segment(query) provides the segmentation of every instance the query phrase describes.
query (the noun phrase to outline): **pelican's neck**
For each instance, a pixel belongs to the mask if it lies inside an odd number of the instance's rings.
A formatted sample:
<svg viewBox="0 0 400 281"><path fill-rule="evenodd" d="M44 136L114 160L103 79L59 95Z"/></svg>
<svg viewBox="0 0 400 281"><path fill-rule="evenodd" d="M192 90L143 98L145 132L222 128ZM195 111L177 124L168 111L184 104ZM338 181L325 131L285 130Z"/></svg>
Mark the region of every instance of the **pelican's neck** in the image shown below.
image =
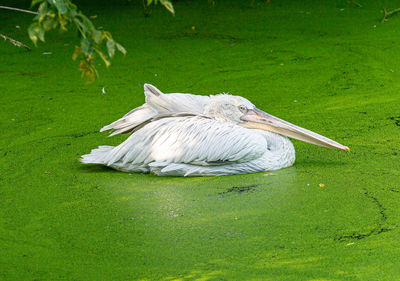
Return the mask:
<svg viewBox="0 0 400 281"><path fill-rule="evenodd" d="M291 141L287 137L274 133L262 130L257 130L267 139L268 148L263 157L264 165L266 165L266 169L270 170L274 170L291 166L295 160L295 150L293 145Z"/></svg>

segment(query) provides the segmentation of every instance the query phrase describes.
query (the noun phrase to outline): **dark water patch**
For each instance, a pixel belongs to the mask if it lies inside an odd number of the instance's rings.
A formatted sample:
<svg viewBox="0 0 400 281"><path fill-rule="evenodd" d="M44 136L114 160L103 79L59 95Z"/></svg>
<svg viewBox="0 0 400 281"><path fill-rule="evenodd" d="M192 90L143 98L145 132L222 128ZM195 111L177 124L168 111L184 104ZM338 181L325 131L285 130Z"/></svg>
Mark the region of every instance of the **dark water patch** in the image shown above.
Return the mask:
<svg viewBox="0 0 400 281"><path fill-rule="evenodd" d="M376 235L393 230L394 229L388 228L381 228L379 229L373 229L366 233L353 233L349 235L344 235L334 240L340 241L353 240L360 240L369 237L373 235Z"/></svg>
<svg viewBox="0 0 400 281"><path fill-rule="evenodd" d="M75 168L80 172L82 172L90 174L95 173L103 173L108 174L111 172L113 172L121 174L122 173L108 166L106 166L102 164L82 164L80 165L79 165Z"/></svg>
<svg viewBox="0 0 400 281"><path fill-rule="evenodd" d="M367 191L368 190L364 189L364 195L368 198L374 202L377 207L379 211L379 213L381 217L381 222L383 222L387 221L387 217L386 212L385 214L386 209L378 199Z"/></svg>
<svg viewBox="0 0 400 281"><path fill-rule="evenodd" d="M93 134L98 133L98 131L91 131L93 132L80 133L68 135L59 136L62 137L71 137L78 138L83 137L88 135L92 135Z"/></svg>
<svg viewBox="0 0 400 281"><path fill-rule="evenodd" d="M353 88L357 86L358 84L357 80L356 82L357 75L355 74L359 71L350 70L352 71L344 71L336 73L330 77L329 81L325 84L325 87L330 91L329 96L334 96L344 90L348 90Z"/></svg>
<svg viewBox="0 0 400 281"><path fill-rule="evenodd" d="M219 200L223 199L228 196L237 195L241 195L248 194L256 192L263 190L267 187L266 184L254 184L250 185L238 186L233 186L229 188L222 192L220 192L216 194L210 194L208 195L210 198L206 200L213 200L217 199Z"/></svg>
<svg viewBox="0 0 400 281"><path fill-rule="evenodd" d="M242 186L233 186L225 191L217 194L222 195L223 195L231 193L240 193L238 194L249 192L254 192L257 186L258 188L259 184L252 184L254 185Z"/></svg>
<svg viewBox="0 0 400 281"><path fill-rule="evenodd" d="M390 120L394 120L395 125L399 127L400 127L400 116L393 116L389 117Z"/></svg>
<svg viewBox="0 0 400 281"><path fill-rule="evenodd" d="M309 61L316 58L317 57L310 57L300 56L297 56L291 60L293 61L300 62L304 62Z"/></svg>
<svg viewBox="0 0 400 281"><path fill-rule="evenodd" d="M237 186L233 186L229 188L222 192L220 192L217 194L217 198L220 199L222 199L226 197L227 196L236 195L241 195L248 194L261 191L265 189L267 186L264 184L251 184L253 185ZM212 196L216 196L214 195L209 195Z"/></svg>
<svg viewBox="0 0 400 281"><path fill-rule="evenodd" d="M395 226L390 228L384 225L387 221L388 218L386 213L386 209L383 205L381 201L380 201L373 195L364 188L364 193L365 197L366 197L375 204L378 210L379 214L379 219L375 227L370 230L363 233L358 232L354 232L350 234L345 235L341 235L333 240L340 241L352 240L354 239L359 240L375 235L379 235L379 234L391 231L397 227Z"/></svg>
<svg viewBox="0 0 400 281"><path fill-rule="evenodd" d="M19 73L21 76L36 77L41 75L41 73L37 72L21 72L23 71L19 72Z"/></svg>
<svg viewBox="0 0 400 281"><path fill-rule="evenodd" d="M22 76L35 77L39 76L42 74L38 72L27 72L11 70L1 70L0 72L0 76L1 74L5 74L16 73Z"/></svg>
<svg viewBox="0 0 400 281"><path fill-rule="evenodd" d="M85 136L92 135L98 133L98 131L92 131L90 132L74 133L70 134L60 135L50 136L36 140L34 141L40 141L48 139L57 138L80 138Z"/></svg>
<svg viewBox="0 0 400 281"><path fill-rule="evenodd" d="M87 132L77 133L61 135L50 136L36 140L35 140L32 142L40 141L48 139L57 138L79 138L90 135L98 133L98 131L90 131L92 132Z"/></svg>
<svg viewBox="0 0 400 281"><path fill-rule="evenodd" d="M399 193L400 193L400 187L396 188L396 187L392 188L382 188L381 190L390 192Z"/></svg>

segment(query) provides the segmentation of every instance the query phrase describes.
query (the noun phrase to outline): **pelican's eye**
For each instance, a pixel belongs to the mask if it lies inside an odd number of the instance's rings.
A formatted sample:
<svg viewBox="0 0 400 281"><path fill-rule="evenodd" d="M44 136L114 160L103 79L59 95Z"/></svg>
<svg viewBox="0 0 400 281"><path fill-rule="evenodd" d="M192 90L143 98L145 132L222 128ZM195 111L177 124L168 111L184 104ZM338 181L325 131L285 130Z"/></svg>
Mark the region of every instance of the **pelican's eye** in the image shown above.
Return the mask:
<svg viewBox="0 0 400 281"><path fill-rule="evenodd" d="M245 113L249 110L245 107L247 106L241 105L239 106L239 110L243 112L244 113Z"/></svg>

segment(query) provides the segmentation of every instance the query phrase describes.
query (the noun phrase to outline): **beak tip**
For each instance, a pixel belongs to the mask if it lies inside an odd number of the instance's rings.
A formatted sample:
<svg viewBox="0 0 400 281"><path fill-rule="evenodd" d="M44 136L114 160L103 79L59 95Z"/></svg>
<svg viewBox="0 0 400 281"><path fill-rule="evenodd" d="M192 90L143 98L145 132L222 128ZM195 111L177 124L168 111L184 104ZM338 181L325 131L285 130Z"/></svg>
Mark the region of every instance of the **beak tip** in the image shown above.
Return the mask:
<svg viewBox="0 0 400 281"><path fill-rule="evenodd" d="M346 146L345 146L344 150L348 152L350 152L350 148Z"/></svg>

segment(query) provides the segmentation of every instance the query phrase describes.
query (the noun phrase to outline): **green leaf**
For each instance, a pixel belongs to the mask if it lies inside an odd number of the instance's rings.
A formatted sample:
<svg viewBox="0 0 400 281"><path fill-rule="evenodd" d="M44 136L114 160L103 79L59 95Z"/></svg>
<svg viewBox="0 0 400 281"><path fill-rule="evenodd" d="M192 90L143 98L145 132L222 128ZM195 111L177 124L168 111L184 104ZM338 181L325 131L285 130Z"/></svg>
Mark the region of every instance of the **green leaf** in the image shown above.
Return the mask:
<svg viewBox="0 0 400 281"><path fill-rule="evenodd" d="M75 23L82 37L86 37L87 32L89 35L90 33L90 32L87 28L85 24L79 19L76 16L73 20Z"/></svg>
<svg viewBox="0 0 400 281"><path fill-rule="evenodd" d="M53 0L52 2L57 9L59 13L64 14L68 11L66 3L65 4L64 0Z"/></svg>
<svg viewBox="0 0 400 281"><path fill-rule="evenodd" d="M75 9L71 9L69 12L69 17L72 18L76 17L78 14L78 13Z"/></svg>
<svg viewBox="0 0 400 281"><path fill-rule="evenodd" d="M45 41L44 37L45 33L45 29L41 26L38 26L37 33L39 39L43 42Z"/></svg>
<svg viewBox="0 0 400 281"><path fill-rule="evenodd" d="M76 59L79 55L80 53L81 55L81 48L77 46L75 46L75 50L72 56L72 59L75 60L76 60Z"/></svg>
<svg viewBox="0 0 400 281"><path fill-rule="evenodd" d="M29 37L33 42L35 46L37 45L37 41L38 39L35 28L36 28L37 24L38 23L34 23L30 25L28 29L28 33Z"/></svg>
<svg viewBox="0 0 400 281"><path fill-rule="evenodd" d="M48 9L47 2L43 2L45 3L41 3L38 9L38 13L35 17L34 19L35 21L37 20L40 24L47 15L48 11Z"/></svg>
<svg viewBox="0 0 400 281"><path fill-rule="evenodd" d="M147 6L149 6L152 2L154 0L147 0Z"/></svg>
<svg viewBox="0 0 400 281"><path fill-rule="evenodd" d="M70 21L65 18L62 14L58 13L58 22L60 25L60 29L66 31L67 31L67 27L66 27Z"/></svg>
<svg viewBox="0 0 400 281"><path fill-rule="evenodd" d="M44 20L47 15L48 14L42 13L40 13L36 16L39 17L34 19L38 21L38 23L40 23Z"/></svg>
<svg viewBox="0 0 400 281"><path fill-rule="evenodd" d="M104 54L104 53L97 49L95 49L96 51L104 62L107 68L108 67L111 65L111 64L109 60L108 60Z"/></svg>
<svg viewBox="0 0 400 281"><path fill-rule="evenodd" d="M174 8L172 4L169 0L160 0L160 3L170 12L174 15L175 13Z"/></svg>
<svg viewBox="0 0 400 281"><path fill-rule="evenodd" d="M88 29L88 32L92 32L96 30L95 26L94 25L90 19L85 16L85 15L80 12L79 12L78 16L82 19L82 21L86 28L87 31Z"/></svg>
<svg viewBox="0 0 400 281"><path fill-rule="evenodd" d="M31 4L30 8L31 6L31 8L40 3L46 1L44 0L32 0Z"/></svg>
<svg viewBox="0 0 400 281"><path fill-rule="evenodd" d="M90 40L86 38L82 38L81 41L81 46L82 52L84 55L88 55L93 52L91 51L92 45Z"/></svg>
<svg viewBox="0 0 400 281"><path fill-rule="evenodd" d="M127 52L123 46L118 43L116 43L116 46L119 51L125 55L126 55Z"/></svg>
<svg viewBox="0 0 400 281"><path fill-rule="evenodd" d="M127 52L123 46L114 41L110 32L97 30L91 19L85 15L69 0L30 0L32 6L38 5L38 14L35 16L34 21L28 29L29 37L36 46L39 40L44 41L46 32L59 26L63 31L71 30L71 25L76 27L81 38L80 46L75 48L72 58L75 61L79 56L83 59L80 64L79 68L83 76L92 81L98 74L95 65L96 53L103 61L108 68L111 64L110 59L115 56L116 49L125 55ZM158 0L146 0L148 4L157 4ZM169 0L163 0L168 2L166 5L168 6Z"/></svg>
<svg viewBox="0 0 400 281"><path fill-rule="evenodd" d="M82 60L79 65L78 70L82 72L82 77L84 77L86 78L86 82L89 83L93 82L95 78L95 74L97 74L97 71L91 62L87 62L84 60Z"/></svg>
<svg viewBox="0 0 400 281"><path fill-rule="evenodd" d="M102 38L102 32L98 30L96 30L93 32L93 36L92 37L97 44L100 44L102 39L101 36Z"/></svg>
<svg viewBox="0 0 400 281"><path fill-rule="evenodd" d="M108 52L109 57L112 58L114 56L115 50L115 41L113 39L109 39L108 41L107 39L107 44L106 44Z"/></svg>
<svg viewBox="0 0 400 281"><path fill-rule="evenodd" d="M107 31L103 31L103 38L112 39L112 37L111 33Z"/></svg>
<svg viewBox="0 0 400 281"><path fill-rule="evenodd" d="M28 29L28 34L30 38L36 46L37 44L38 39L39 39L44 42L44 38L45 30L37 23L32 23Z"/></svg>
<svg viewBox="0 0 400 281"><path fill-rule="evenodd" d="M57 27L58 23L57 21L50 17L47 17L43 22L42 24L44 29L46 30L44 31L48 31Z"/></svg>
<svg viewBox="0 0 400 281"><path fill-rule="evenodd" d="M48 10L48 6L47 2L42 2L44 3L41 3L38 9L38 11L39 15L46 14Z"/></svg>

